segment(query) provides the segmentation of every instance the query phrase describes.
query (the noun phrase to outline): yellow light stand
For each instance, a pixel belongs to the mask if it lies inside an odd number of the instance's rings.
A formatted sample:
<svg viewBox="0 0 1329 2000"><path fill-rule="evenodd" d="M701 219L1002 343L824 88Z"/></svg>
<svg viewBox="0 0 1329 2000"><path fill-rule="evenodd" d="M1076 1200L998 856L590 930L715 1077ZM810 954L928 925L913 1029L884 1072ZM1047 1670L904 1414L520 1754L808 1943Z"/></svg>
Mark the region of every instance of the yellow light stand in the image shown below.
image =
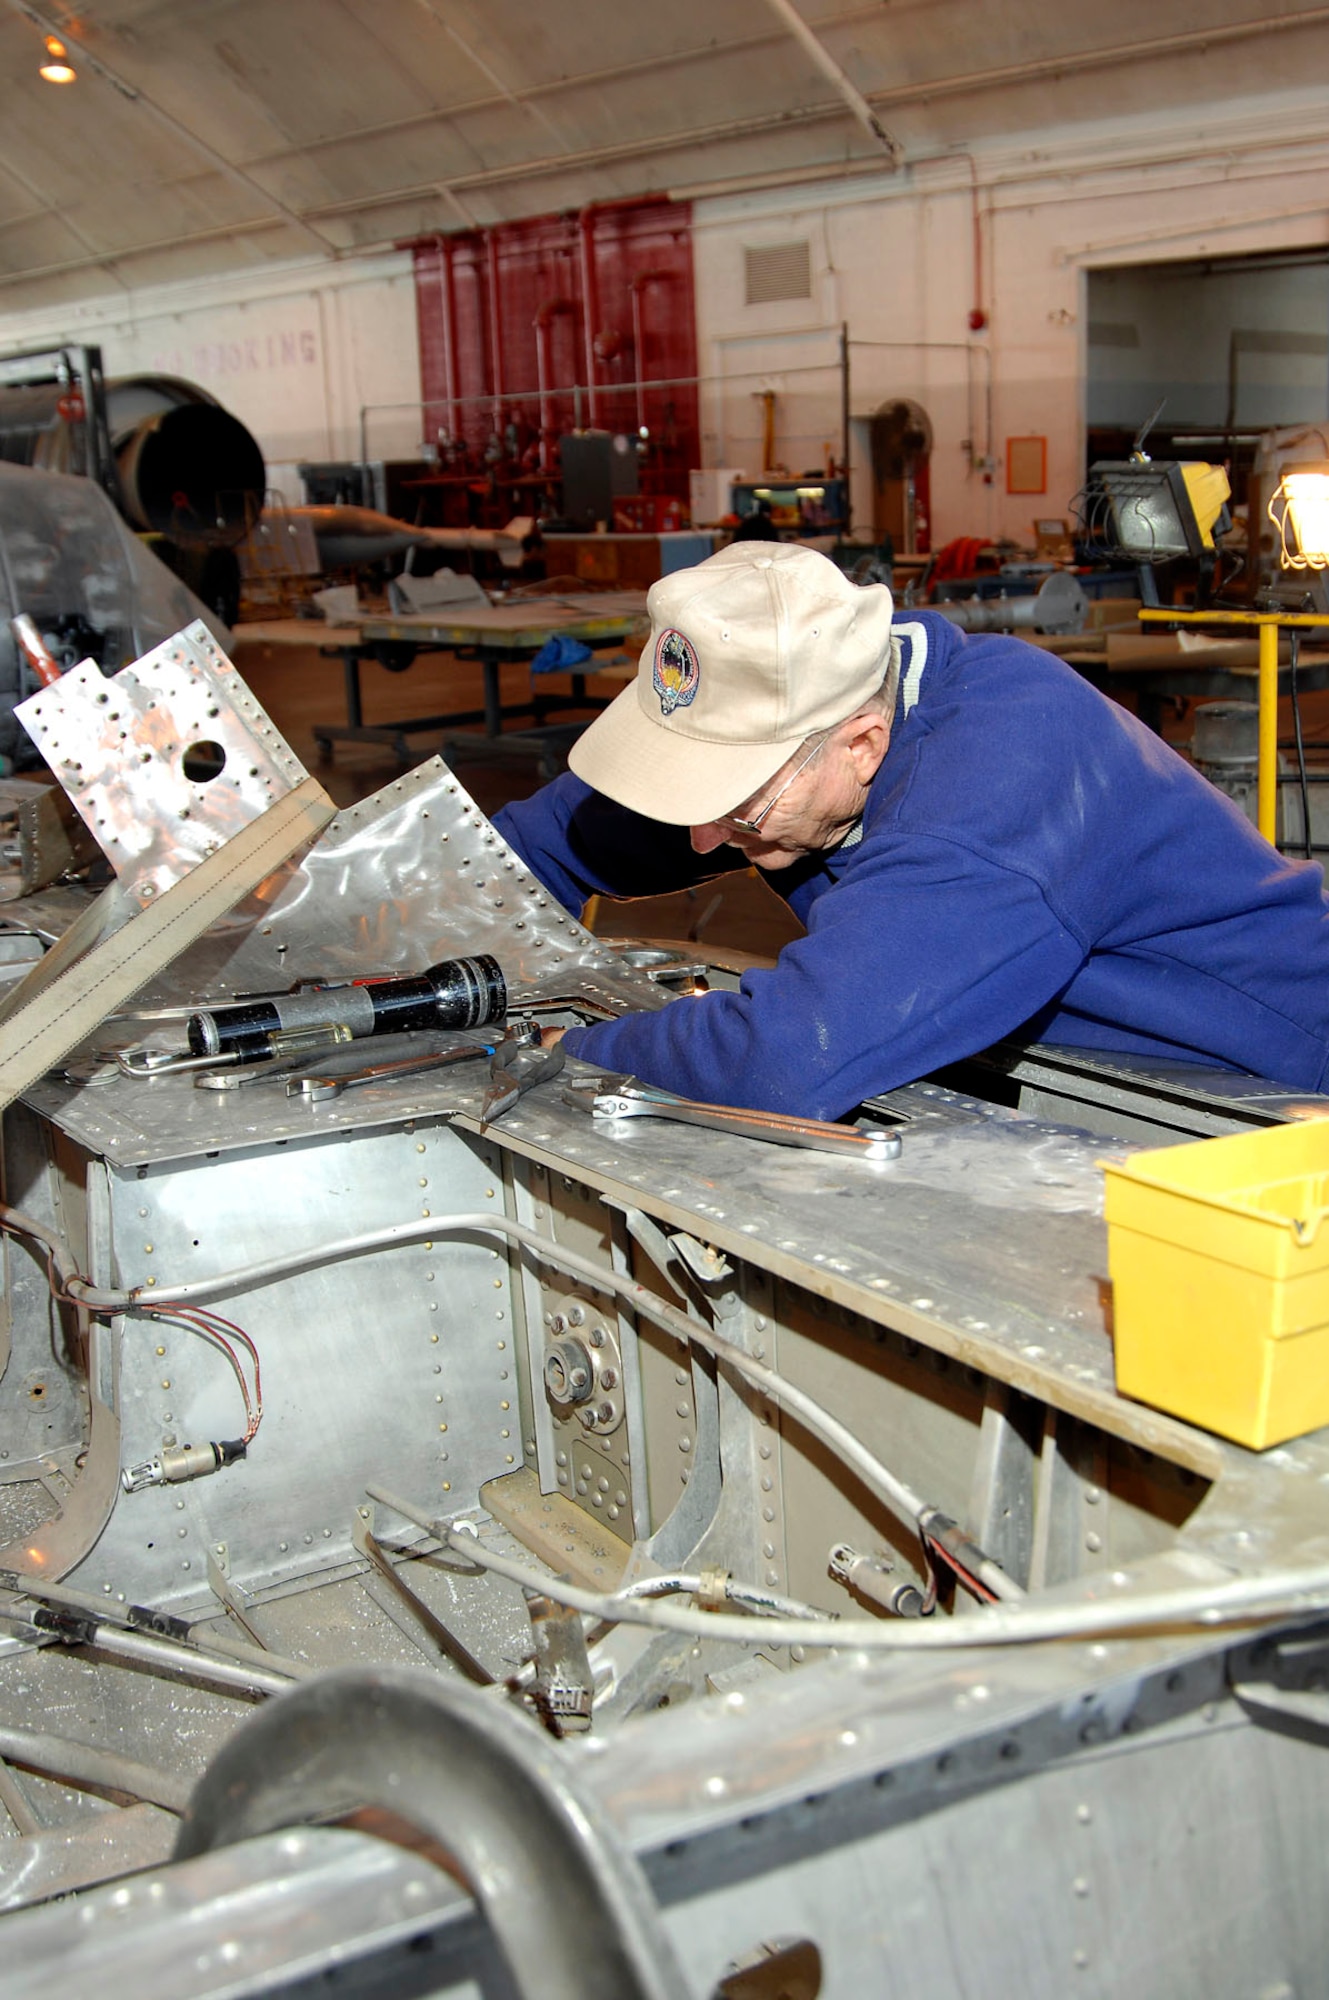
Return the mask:
<svg viewBox="0 0 1329 2000"><path fill-rule="evenodd" d="M1260 833L1273 845L1276 837L1277 783L1278 642L1281 630L1329 630L1329 615L1279 611L1261 612L1229 611L1180 611L1174 608L1143 608L1138 615L1142 623L1258 630L1258 711L1257 820Z"/></svg>

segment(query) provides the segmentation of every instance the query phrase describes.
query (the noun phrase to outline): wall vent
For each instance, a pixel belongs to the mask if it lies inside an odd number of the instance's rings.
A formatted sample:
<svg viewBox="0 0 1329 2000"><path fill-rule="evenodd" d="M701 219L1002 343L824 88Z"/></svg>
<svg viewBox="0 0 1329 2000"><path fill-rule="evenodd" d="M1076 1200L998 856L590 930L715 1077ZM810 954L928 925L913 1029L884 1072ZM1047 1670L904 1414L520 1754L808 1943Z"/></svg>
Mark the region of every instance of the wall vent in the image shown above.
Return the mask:
<svg viewBox="0 0 1329 2000"><path fill-rule="evenodd" d="M744 248L747 306L811 298L810 245L808 241L793 242Z"/></svg>

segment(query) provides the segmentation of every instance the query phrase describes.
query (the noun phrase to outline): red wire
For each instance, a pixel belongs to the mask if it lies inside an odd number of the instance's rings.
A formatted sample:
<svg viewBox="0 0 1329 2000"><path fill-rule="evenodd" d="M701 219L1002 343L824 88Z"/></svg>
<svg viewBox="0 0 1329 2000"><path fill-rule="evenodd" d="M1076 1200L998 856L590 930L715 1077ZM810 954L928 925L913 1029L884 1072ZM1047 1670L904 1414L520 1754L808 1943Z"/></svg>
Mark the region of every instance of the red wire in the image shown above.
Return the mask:
<svg viewBox="0 0 1329 2000"><path fill-rule="evenodd" d="M132 1309L150 1318L178 1321L213 1342L225 1352L240 1385L246 1414L245 1445L251 1442L261 1422L263 1411L260 1358L253 1338L242 1328L207 1308L187 1304L157 1306L137 1300ZM84 1302L67 1292L58 1280L55 1267L55 1248L41 1237L34 1237L45 1251L49 1289L56 1300L83 1312L87 1310ZM252 1399L240 1359L221 1328L236 1337L248 1351L253 1364L254 1386ZM17 1235L31 1235L5 1215L0 1215L0 1230ZM77 1274L81 1282L92 1283L81 1274Z"/></svg>
<svg viewBox="0 0 1329 2000"><path fill-rule="evenodd" d="M242 1438L246 1445L251 1442L258 1429L263 1414L260 1365L257 1349L250 1336L241 1328L204 1308L185 1305L155 1307L138 1302L136 1308L147 1317L180 1322L214 1343L226 1353L240 1385L246 1413L246 1428ZM231 1343L220 1330L223 1326L238 1337L251 1355L254 1369L254 1394L252 1399L240 1360Z"/></svg>

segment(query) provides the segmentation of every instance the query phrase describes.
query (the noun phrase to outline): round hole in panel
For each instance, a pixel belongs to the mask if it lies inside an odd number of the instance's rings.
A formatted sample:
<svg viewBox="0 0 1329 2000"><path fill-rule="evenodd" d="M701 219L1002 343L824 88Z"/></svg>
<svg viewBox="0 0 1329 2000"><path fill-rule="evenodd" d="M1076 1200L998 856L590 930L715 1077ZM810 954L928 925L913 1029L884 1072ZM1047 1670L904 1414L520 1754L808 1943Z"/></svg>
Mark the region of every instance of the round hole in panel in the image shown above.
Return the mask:
<svg viewBox="0 0 1329 2000"><path fill-rule="evenodd" d="M227 754L224 746L214 741L202 739L187 744L182 756L182 769L185 777L192 783L206 784L220 776L225 767Z"/></svg>

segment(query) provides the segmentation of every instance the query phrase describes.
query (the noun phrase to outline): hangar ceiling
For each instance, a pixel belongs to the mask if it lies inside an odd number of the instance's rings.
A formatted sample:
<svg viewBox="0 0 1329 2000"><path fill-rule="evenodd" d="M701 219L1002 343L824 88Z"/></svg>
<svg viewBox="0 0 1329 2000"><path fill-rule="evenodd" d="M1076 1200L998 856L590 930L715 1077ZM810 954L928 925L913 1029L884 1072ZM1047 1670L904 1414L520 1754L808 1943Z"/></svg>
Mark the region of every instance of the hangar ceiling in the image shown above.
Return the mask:
<svg viewBox="0 0 1329 2000"><path fill-rule="evenodd" d="M313 252L333 260L408 239L661 190L685 195L875 167L907 172L941 155L1133 112L1186 120L1207 103L1301 90L1325 73L1329 6L1242 0L1115 0L1031 6L1020 0L883 0L859 6L804 0L428 0L87 0L83 6L0 0L0 60L7 88L0 138L0 313L277 262ZM78 80L61 87L38 78L46 34L65 41Z"/></svg>

